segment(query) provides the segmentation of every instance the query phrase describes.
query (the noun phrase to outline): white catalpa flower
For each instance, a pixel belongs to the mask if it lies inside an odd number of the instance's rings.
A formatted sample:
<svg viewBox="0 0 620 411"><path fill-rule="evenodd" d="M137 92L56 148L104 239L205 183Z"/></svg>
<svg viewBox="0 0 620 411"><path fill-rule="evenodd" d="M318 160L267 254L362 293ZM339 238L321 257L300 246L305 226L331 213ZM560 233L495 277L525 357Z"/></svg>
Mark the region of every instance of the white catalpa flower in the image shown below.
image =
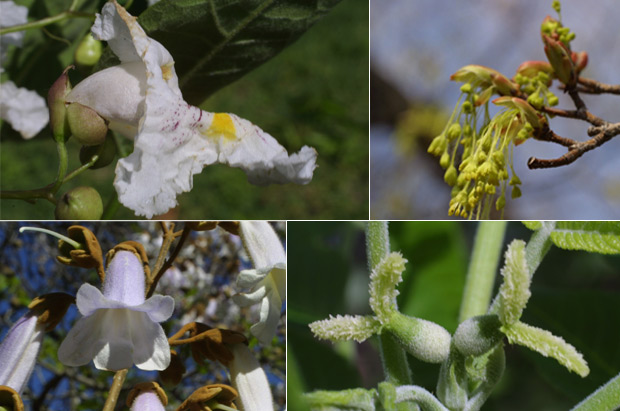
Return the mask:
<svg viewBox="0 0 620 411"><path fill-rule="evenodd" d="M251 258L255 268L241 271L237 280L237 286L243 288L251 288L250 293L243 293L233 296L234 301L240 306L245 307L261 302L259 322L251 327L251 332L264 344L268 344L275 334L282 307L282 302L285 297L286 285L286 257L283 246L275 231L267 221L241 221L240 226L240 234L244 244Z"/></svg>
<svg viewBox="0 0 620 411"><path fill-rule="evenodd" d="M59 360L70 367L84 365L94 359L95 366L99 369L114 371L129 368L134 364L139 368L145 370L163 370L170 364L170 350L168 341L160 323L168 319L172 314L174 307L174 300L169 296L154 295L145 301L145 273L140 259L133 252L121 250L112 256L107 269L103 287L103 294L91 284L83 284L78 291L76 304L83 318L79 319L60 346L58 352Z"/></svg>
<svg viewBox="0 0 620 411"><path fill-rule="evenodd" d="M304 185L311 180L315 167L316 151L305 145L298 153L290 155L274 138L253 124L233 114L205 112L186 103L182 98L172 56L161 44L147 36L134 17L130 15L114 0L104 6L92 28L93 37L107 41L113 52L119 57L121 64L95 73L77 85L67 97L67 102L76 102L89 107L109 122L109 127L134 140L134 152L117 163L115 185L120 202L140 215L149 217L164 213L177 204L175 196L192 188L193 174L199 173L206 166L217 162L244 169L251 183L261 185L292 182Z"/></svg>
<svg viewBox="0 0 620 411"><path fill-rule="evenodd" d="M33 91L18 87L10 81L0 84L0 118L6 121L26 139L30 139L40 132L47 124L49 120L49 114L45 99ZM26 7L16 5L11 1L0 1L0 28L26 23L28 10ZM2 66L6 57L8 45L20 46L25 32L21 31L7 34L0 36L0 73L4 72Z"/></svg>
<svg viewBox="0 0 620 411"><path fill-rule="evenodd" d="M246 345L241 343L229 346L234 357L229 366L231 382L239 395L237 402L240 409L247 410L274 410L273 401L266 375L260 364Z"/></svg>
<svg viewBox="0 0 620 411"><path fill-rule="evenodd" d="M41 347L45 326L44 324L38 324L38 317L30 311L22 317L13 325L0 345L0 386L8 386L14 389L16 392L21 393L27 384L35 364Z"/></svg>

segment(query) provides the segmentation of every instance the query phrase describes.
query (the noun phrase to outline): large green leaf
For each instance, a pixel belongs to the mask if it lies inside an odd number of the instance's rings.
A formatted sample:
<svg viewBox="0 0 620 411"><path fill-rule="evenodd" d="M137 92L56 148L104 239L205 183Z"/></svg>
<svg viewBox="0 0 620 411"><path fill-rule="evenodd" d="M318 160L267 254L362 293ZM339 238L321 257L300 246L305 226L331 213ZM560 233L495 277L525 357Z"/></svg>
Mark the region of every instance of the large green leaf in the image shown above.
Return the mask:
<svg viewBox="0 0 620 411"><path fill-rule="evenodd" d="M150 36L163 44L173 56L181 90L186 100L192 104L198 105L213 92L234 81L272 57L294 41L341 0L241 0L233 1L201 0L164 0L147 9L140 15L139 22Z"/></svg>
<svg viewBox="0 0 620 411"><path fill-rule="evenodd" d="M577 250L581 250L606 254L620 254L620 222L591 222L569 221L562 222L557 222L554 230L551 234L551 239L556 246L564 249Z"/></svg>

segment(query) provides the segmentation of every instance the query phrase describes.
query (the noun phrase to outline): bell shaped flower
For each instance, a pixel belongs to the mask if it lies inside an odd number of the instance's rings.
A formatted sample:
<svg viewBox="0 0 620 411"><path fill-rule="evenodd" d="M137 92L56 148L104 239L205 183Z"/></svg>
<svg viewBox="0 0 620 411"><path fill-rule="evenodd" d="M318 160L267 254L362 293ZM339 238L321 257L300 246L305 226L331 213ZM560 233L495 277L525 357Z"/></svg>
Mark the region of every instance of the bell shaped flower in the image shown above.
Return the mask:
<svg viewBox="0 0 620 411"><path fill-rule="evenodd" d="M26 139L30 139L40 132L48 123L49 115L45 100L35 92L27 89L18 87L11 81L6 81L0 85L0 118L6 121ZM0 28L22 24L27 22L28 9L23 6L16 5L11 1L1 1ZM6 57L7 51L9 45L21 46L24 35L24 31L19 31L0 36L0 74L4 71L2 66Z"/></svg>
<svg viewBox="0 0 620 411"><path fill-rule="evenodd" d="M120 202L140 215L149 217L164 213L177 204L176 195L191 190L194 174L201 172L203 167L218 162L245 170L250 183L261 185L292 182L305 185L312 179L317 154L314 149L305 146L297 153L291 155L270 135L248 121L231 114L206 112L185 102L179 89L172 56L161 44L147 36L134 17L130 15L115 1L106 3L92 28L92 35L99 40L105 40L122 64L95 73L77 85L67 96L67 103L78 103L94 110L107 121L110 128L134 140L134 152L117 163L114 183Z"/></svg>
<svg viewBox="0 0 620 411"><path fill-rule="evenodd" d="M251 332L264 344L268 344L275 334L286 291L286 257L283 246L275 231L269 223L264 221L241 221L240 226L241 237L255 268L241 271L237 280L237 286L241 288L251 288L250 293L241 293L233 296L233 300L241 307L249 306L261 302L259 322L251 326Z"/></svg>
<svg viewBox="0 0 620 411"><path fill-rule="evenodd" d="M266 375L259 363L246 344L240 343L231 345L230 348L234 356L233 360L229 366L231 382L239 395L237 402L240 409L247 410L274 410L273 401Z"/></svg>
<svg viewBox="0 0 620 411"><path fill-rule="evenodd" d="M59 360L69 366L85 365L94 359L95 366L99 369L114 371L129 368L134 364L139 368L145 370L164 370L170 364L170 346L160 323L168 319L172 314L174 307L174 300L169 296L154 295L145 301L145 274L143 265L139 257L131 251L121 250L114 253L114 249L110 254L102 292L91 284L83 284L78 291L76 301L78 309L83 316L76 323L60 346L58 352Z"/></svg>
<svg viewBox="0 0 620 411"><path fill-rule="evenodd" d="M34 368L41 346L46 324L39 324L37 315L30 311L19 319L9 330L6 336L0 345L0 386L9 386L18 393L22 392L26 385Z"/></svg>

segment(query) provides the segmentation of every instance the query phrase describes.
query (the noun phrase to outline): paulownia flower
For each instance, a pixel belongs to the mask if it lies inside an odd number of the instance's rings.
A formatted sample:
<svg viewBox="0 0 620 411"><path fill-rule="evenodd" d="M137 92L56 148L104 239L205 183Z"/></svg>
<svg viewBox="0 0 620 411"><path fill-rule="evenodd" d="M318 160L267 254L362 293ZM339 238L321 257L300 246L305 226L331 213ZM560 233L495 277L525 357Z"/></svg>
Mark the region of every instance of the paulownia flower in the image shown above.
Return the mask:
<svg viewBox="0 0 620 411"><path fill-rule="evenodd" d="M244 410L273 410L273 401L266 375L260 364L246 344L240 343L230 346L234 358L229 367L232 383L239 395L240 408Z"/></svg>
<svg viewBox="0 0 620 411"><path fill-rule="evenodd" d="M0 345L0 386L9 386L19 393L24 389L34 368L42 342L45 328L45 324L38 324L38 318L33 312L29 311L12 326L5 338Z"/></svg>
<svg viewBox="0 0 620 411"><path fill-rule="evenodd" d="M206 112L185 102L179 89L172 56L161 44L147 36L134 17L130 15L114 0L104 6L91 29L94 38L107 41L113 52L119 57L121 64L95 73L76 86L67 96L67 103L79 103L92 109L109 122L109 127L134 140L134 152L117 163L115 185L120 202L140 215L148 217L165 212L177 204L176 195L191 190L193 175L200 172L204 166L216 163L222 163L243 169L251 183L261 185L292 182L306 185L312 178L317 152L306 145L297 153L289 156L284 148L271 136L248 121L231 114Z"/></svg>
<svg viewBox="0 0 620 411"><path fill-rule="evenodd" d="M111 255L103 286L103 293L90 284L83 284L77 292L77 307L83 317L76 323L60 346L58 353L59 360L70 367L84 365L93 360L96 368L113 371L129 368L134 364L139 368L145 370L165 370L170 362L170 347L164 331L158 323L167 320L172 314L174 307L174 300L169 296L154 295L145 301L145 273L141 260L133 252L121 250Z"/></svg>
<svg viewBox="0 0 620 411"><path fill-rule="evenodd" d="M251 326L251 332L264 344L268 344L275 334L282 307L282 301L285 297L286 285L286 256L282 245L276 233L269 223L264 221L241 221L240 226L240 233L244 244L251 258L255 268L241 271L237 280L237 286L244 288L251 288L250 293L243 293L233 296L233 300L239 305L243 307L249 306L261 302L259 322Z"/></svg>
<svg viewBox="0 0 620 411"><path fill-rule="evenodd" d="M165 406L169 403L166 395L162 388L155 382L144 382L136 385L129 393L127 397L126 404L130 409L130 411L165 411Z"/></svg>
<svg viewBox="0 0 620 411"><path fill-rule="evenodd" d="M49 119L49 113L44 99L33 91L18 87L11 81L6 81L0 85L0 117L7 122L26 139L30 139L40 132L46 125ZM27 22L28 9L23 6L15 5L13 1L0 1L2 11L0 15L0 28L22 24ZM7 45L14 45L21 46L24 34L22 31L0 35L0 73L4 72L2 67L7 51Z"/></svg>

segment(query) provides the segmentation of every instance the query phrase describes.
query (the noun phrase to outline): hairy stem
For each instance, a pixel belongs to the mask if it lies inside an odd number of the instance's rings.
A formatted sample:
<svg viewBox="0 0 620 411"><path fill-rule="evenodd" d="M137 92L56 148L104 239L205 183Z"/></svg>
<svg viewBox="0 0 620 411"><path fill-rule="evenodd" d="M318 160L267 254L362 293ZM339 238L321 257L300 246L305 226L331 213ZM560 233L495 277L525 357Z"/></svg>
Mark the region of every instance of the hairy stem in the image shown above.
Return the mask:
<svg viewBox="0 0 620 411"><path fill-rule="evenodd" d="M529 273L531 278L550 248L552 244L550 237L551 233L555 227L555 221L543 221L541 228L533 233L527 245L525 250Z"/></svg>
<svg viewBox="0 0 620 411"><path fill-rule="evenodd" d="M110 389L109 393L102 411L114 411L115 407L128 371L128 369L124 369L116 372L113 379L113 383Z"/></svg>
<svg viewBox="0 0 620 411"><path fill-rule="evenodd" d="M500 259L507 221L486 221L479 223L467 275L459 317L459 323L474 316L485 314L488 309L492 293L495 278Z"/></svg>
<svg viewBox="0 0 620 411"><path fill-rule="evenodd" d="M590 411L615 410L620 408L620 373L618 375L602 386L581 402L574 407L571 411Z"/></svg>
<svg viewBox="0 0 620 411"><path fill-rule="evenodd" d="M379 336L379 347L386 380L396 385L408 385L412 384L411 375L407 360L406 354L404 350L389 332L386 331ZM388 226L387 222L371 221L367 224L366 237L367 256L369 271L372 271L378 264L390 251ZM406 410L411 409L410 404L398 404L397 410Z"/></svg>

